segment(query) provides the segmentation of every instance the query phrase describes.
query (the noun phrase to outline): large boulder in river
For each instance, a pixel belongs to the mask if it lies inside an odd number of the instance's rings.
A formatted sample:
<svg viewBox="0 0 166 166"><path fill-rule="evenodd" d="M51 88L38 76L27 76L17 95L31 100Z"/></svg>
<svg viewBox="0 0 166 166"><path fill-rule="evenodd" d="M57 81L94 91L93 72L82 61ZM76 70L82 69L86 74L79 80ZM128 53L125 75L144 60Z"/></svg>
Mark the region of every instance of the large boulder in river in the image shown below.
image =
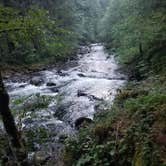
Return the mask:
<svg viewBox="0 0 166 166"><path fill-rule="evenodd" d="M94 123L93 122L93 120L89 118L85 117L81 117L79 118L75 121L75 125L76 129L78 129L82 127L84 127L88 124Z"/></svg>
<svg viewBox="0 0 166 166"><path fill-rule="evenodd" d="M42 78L40 77L34 77L30 80L30 84L37 86L39 86L44 82Z"/></svg>

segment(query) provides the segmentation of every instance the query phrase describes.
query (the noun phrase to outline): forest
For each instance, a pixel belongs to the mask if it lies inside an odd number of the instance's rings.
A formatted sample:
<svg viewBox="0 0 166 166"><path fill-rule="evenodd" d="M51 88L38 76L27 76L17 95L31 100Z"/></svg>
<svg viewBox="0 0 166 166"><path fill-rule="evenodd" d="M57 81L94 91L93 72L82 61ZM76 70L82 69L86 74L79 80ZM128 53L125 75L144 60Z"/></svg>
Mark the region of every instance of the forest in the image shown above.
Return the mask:
<svg viewBox="0 0 166 166"><path fill-rule="evenodd" d="M80 42L84 42L93 41L95 37L95 25L100 14L100 12L98 13L99 4L96 3L93 8L91 1L83 2L80 1L74 2L74 0L70 0L70 2L66 0L60 1L48 1L48 3L45 1L36 1L34 2L29 0L25 1L14 1L6 0L1 3L1 7L0 11L1 15L0 31L1 35L1 66L8 65L19 65L32 64L35 62L44 63L49 63L53 60L62 59L70 55L74 50L79 43ZM88 26L87 22L92 22Z"/></svg>
<svg viewBox="0 0 166 166"><path fill-rule="evenodd" d="M166 166L166 41L166 0L160 0L37 0L0 0L0 166Z"/></svg>

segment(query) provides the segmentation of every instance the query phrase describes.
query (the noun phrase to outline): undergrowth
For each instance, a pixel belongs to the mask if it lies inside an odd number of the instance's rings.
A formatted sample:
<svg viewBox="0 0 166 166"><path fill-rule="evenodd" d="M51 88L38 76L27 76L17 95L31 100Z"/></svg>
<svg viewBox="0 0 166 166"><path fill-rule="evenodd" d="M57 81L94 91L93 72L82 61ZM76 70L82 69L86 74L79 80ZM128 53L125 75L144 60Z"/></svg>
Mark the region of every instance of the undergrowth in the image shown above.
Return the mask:
<svg viewBox="0 0 166 166"><path fill-rule="evenodd" d="M80 129L78 136L78 138L69 138L66 142L62 155L66 166L166 166L166 113L166 78L164 75L160 76L156 76L150 77L145 80L138 82L130 82L125 86L123 90L119 91L115 100L114 104L110 110L104 111L96 115L95 119L95 123L88 127Z"/></svg>

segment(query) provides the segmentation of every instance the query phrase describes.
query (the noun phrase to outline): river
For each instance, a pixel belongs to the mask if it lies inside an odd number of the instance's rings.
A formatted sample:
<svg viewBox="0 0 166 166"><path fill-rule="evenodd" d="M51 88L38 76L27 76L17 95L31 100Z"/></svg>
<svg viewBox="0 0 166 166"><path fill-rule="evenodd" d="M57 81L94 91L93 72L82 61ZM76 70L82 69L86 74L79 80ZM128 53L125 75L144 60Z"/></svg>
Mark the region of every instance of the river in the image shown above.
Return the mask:
<svg viewBox="0 0 166 166"><path fill-rule="evenodd" d="M53 147L58 146L57 143L61 135L66 134L71 134L75 133L75 123L78 119L83 117L87 118L92 119L95 113L104 109L106 105L111 105L116 94L117 90L123 86L125 81L125 76L118 71L118 66L114 56L112 55L108 55L104 50L103 45L99 44L93 44L86 48L88 50L83 53L78 53L77 59L69 62L60 69L54 68L49 69L34 73L30 76L17 76L16 79L7 79L5 83L12 101L11 106L20 113L22 109L27 111L22 118L22 130L34 129L38 128L42 126L49 130L51 134L49 136L43 147L37 143L34 145L37 150L41 150L47 147L48 151L50 151L50 144L55 144L51 146ZM51 98L46 109L42 107L36 110L32 110L33 101L37 100L38 96L47 96ZM24 109L18 101L19 98L24 98L23 103ZM39 85L35 84L32 80L41 82ZM16 116L16 121L19 121L19 116ZM17 107L13 104L17 103ZM100 105L105 105L101 108Z"/></svg>

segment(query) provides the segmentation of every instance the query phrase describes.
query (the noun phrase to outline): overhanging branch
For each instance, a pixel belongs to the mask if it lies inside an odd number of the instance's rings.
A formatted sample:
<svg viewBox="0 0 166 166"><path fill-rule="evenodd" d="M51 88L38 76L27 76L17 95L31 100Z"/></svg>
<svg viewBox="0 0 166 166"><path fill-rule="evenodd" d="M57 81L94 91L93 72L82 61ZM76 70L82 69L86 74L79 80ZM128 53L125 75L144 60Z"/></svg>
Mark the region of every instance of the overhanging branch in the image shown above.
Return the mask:
<svg viewBox="0 0 166 166"><path fill-rule="evenodd" d="M40 28L43 28L39 26L35 27L28 27L30 28L24 27L20 27L12 28L1 30L0 29L0 34L3 33L11 32L16 31L29 30L36 30Z"/></svg>

